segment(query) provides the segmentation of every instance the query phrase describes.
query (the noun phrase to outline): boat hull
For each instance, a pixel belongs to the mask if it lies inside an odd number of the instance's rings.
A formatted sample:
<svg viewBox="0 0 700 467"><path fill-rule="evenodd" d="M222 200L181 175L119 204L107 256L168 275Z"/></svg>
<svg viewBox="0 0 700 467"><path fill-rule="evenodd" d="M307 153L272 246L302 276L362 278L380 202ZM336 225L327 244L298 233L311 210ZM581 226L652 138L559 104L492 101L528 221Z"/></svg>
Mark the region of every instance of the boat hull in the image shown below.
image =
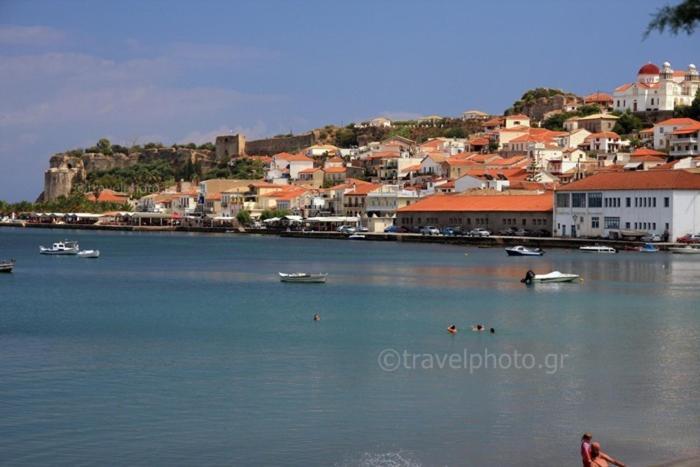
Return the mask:
<svg viewBox="0 0 700 467"><path fill-rule="evenodd" d="M100 254L99 250L86 250L78 253L79 258L95 259L99 258Z"/></svg>
<svg viewBox="0 0 700 467"><path fill-rule="evenodd" d="M15 265L15 261L2 261L4 262L0 262L0 273L10 273L12 272Z"/></svg>
<svg viewBox="0 0 700 467"><path fill-rule="evenodd" d="M291 274L279 273L280 281L287 283L326 283L327 274Z"/></svg>
<svg viewBox="0 0 700 467"><path fill-rule="evenodd" d="M544 252L540 251L535 251L531 250L525 251L519 250L515 250L506 248L505 250L508 256L543 256Z"/></svg>
<svg viewBox="0 0 700 467"><path fill-rule="evenodd" d="M63 255L68 256L72 255L76 255L80 252L77 250L59 250L59 251L47 249L42 249L41 251L40 249L40 254L47 255L52 255L61 256Z"/></svg>
<svg viewBox="0 0 700 467"><path fill-rule="evenodd" d="M580 246L579 251L591 253L608 254L613 254L618 253L616 252L618 251L611 247L581 247Z"/></svg>
<svg viewBox="0 0 700 467"><path fill-rule="evenodd" d="M543 283L560 283L573 282L579 279L579 275L572 275L572 277L545 278L538 278L537 275L534 279L534 282Z"/></svg>

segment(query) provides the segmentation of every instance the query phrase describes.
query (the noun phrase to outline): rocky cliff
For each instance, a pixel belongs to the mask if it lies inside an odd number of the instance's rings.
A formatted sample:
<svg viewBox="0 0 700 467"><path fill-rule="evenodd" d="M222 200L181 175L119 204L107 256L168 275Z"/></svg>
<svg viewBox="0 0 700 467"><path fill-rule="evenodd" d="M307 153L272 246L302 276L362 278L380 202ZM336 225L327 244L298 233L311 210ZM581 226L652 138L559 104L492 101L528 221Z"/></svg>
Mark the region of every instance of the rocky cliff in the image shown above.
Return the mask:
<svg viewBox="0 0 700 467"><path fill-rule="evenodd" d="M75 184L86 181L88 174L133 166L133 165L161 160L170 163L176 169L182 167L188 163L200 165L204 172L215 168L217 164L214 151L203 149L180 148L150 148L138 152L106 154L98 153L86 153L77 155L72 153L60 153L51 157L49 163L49 169L44 172L44 190L39 199L45 201L50 201L62 196L70 194Z"/></svg>

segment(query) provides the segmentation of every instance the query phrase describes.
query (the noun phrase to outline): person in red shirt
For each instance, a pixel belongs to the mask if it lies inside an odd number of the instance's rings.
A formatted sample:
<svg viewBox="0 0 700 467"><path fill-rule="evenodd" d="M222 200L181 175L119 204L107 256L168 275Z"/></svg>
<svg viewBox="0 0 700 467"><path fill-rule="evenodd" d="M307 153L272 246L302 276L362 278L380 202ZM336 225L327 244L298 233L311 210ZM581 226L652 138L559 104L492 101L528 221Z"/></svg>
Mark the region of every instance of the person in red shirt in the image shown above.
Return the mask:
<svg viewBox="0 0 700 467"><path fill-rule="evenodd" d="M592 434L588 432L585 432L582 437L580 450L583 464L583 467L592 467L591 446Z"/></svg>

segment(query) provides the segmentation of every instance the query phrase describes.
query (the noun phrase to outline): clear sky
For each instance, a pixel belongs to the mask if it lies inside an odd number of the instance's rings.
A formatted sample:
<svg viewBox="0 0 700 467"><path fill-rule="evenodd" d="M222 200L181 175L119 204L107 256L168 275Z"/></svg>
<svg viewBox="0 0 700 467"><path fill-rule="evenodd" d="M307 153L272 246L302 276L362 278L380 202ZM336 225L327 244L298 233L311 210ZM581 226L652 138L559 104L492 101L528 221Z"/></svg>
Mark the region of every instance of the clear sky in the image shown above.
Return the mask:
<svg viewBox="0 0 700 467"><path fill-rule="evenodd" d="M90 146L103 136L117 143L212 141L217 134L241 130L250 139L291 131L300 132L329 123L343 124L380 115L407 117L429 114L456 115L473 108L499 114L527 89L539 86L558 87L581 94L598 90L611 91L615 86L633 80L642 63L670 61L676 69L700 60L700 36L642 35L651 13L666 2L657 0L613 1L320 1L129 1L26 1L0 0L0 200L33 199L40 193L49 156L65 149Z"/></svg>

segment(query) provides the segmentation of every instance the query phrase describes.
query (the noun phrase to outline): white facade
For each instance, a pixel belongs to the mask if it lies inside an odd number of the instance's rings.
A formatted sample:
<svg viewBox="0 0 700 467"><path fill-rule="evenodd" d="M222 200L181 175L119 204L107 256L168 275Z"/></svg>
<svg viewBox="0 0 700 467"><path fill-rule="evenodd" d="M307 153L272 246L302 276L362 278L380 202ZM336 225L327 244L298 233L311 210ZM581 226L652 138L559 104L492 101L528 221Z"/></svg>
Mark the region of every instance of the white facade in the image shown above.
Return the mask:
<svg viewBox="0 0 700 467"><path fill-rule="evenodd" d="M407 206L411 204L419 199L419 195L416 191L410 190L405 190L396 185L384 185L379 188L368 193L366 199L366 213L377 214L381 217L393 215L397 209Z"/></svg>
<svg viewBox="0 0 700 467"><path fill-rule="evenodd" d="M653 147L657 150L671 150L671 138L674 131L696 124L700 124L700 122L687 118L672 118L658 123L653 126Z"/></svg>
<svg viewBox="0 0 700 467"><path fill-rule="evenodd" d="M637 230L662 235L667 231L670 241L687 234L700 232L700 190L666 190L611 190L589 191L560 191L555 193L554 208L554 222L553 231L555 236L594 237L608 238L610 233L619 230Z"/></svg>
<svg viewBox="0 0 700 467"><path fill-rule="evenodd" d="M644 65L638 72L637 80L633 83L625 84L616 88L613 94L613 108L618 111L629 110L633 112L644 111L673 111L677 105L690 105L700 87L700 79L695 65L690 64L686 72L674 72L669 62L665 62L661 70L654 64Z"/></svg>

